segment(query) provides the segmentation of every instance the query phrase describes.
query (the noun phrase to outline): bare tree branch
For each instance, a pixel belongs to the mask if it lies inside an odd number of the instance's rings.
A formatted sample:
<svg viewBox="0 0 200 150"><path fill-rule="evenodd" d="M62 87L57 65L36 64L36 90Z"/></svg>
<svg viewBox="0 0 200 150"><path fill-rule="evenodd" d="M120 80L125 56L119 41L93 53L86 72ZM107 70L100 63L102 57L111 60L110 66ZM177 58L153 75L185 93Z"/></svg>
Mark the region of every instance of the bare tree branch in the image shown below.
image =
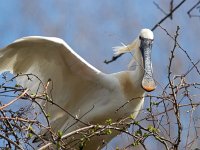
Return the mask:
<svg viewBox="0 0 200 150"><path fill-rule="evenodd" d="M155 25L151 30L153 31L162 23L176 11L186 0L182 0L174 9L170 11L170 13L163 18L157 23Z"/></svg>

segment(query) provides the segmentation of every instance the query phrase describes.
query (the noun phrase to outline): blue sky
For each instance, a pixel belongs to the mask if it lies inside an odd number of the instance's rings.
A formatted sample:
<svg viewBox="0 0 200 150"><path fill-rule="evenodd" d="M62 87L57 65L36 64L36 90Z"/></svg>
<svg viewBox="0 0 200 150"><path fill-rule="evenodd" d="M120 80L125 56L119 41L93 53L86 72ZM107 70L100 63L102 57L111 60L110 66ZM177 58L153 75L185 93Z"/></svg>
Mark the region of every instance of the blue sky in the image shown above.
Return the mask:
<svg viewBox="0 0 200 150"><path fill-rule="evenodd" d="M112 48L114 46L120 45L121 42L127 44L134 39L142 28L152 28L164 15L156 7L153 3L153 0L102 0L54 0L36 0L32 1L22 0L8 0L4 1L0 1L0 47L3 47L15 40L21 37L33 35L54 36L62 38L81 56L90 63L103 72L110 73L127 69L127 65L131 58L130 53L122 57L117 61L109 65L104 64L103 61L112 57L113 53ZM188 0L174 15L174 20L167 19L162 26L168 30L173 36L177 25L181 27L179 39L180 43L188 52L194 60L198 60L200 56L199 48L200 44L199 40L200 30L199 31L200 22L199 18L189 18L187 12L192 5L198 1L195 0ZM173 43L167 35L158 27L154 32L155 37L152 56L153 62L155 79L162 85L166 83L166 78L167 64L170 51L172 49ZM182 52L178 51L178 59L174 68L175 75L185 71L192 66L187 60L185 56ZM169 10L169 1L155 0L167 13ZM181 0L177 0L174 4L178 4ZM198 10L195 9L193 13L198 13ZM193 75L193 79L195 80L197 76Z"/></svg>

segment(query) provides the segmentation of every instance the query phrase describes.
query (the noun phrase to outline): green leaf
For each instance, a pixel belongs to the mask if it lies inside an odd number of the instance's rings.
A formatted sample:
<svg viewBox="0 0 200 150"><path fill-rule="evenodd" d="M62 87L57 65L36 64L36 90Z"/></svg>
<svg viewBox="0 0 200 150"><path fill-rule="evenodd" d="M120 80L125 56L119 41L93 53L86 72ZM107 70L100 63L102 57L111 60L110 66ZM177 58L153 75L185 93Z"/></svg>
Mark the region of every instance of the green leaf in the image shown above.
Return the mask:
<svg viewBox="0 0 200 150"><path fill-rule="evenodd" d="M59 140L56 144L58 150L59 148L60 150L61 145Z"/></svg>
<svg viewBox="0 0 200 150"><path fill-rule="evenodd" d="M63 132L59 130L58 131L58 137L61 138L63 134Z"/></svg>
<svg viewBox="0 0 200 150"><path fill-rule="evenodd" d="M152 105L158 106L160 104L157 102L151 102Z"/></svg>
<svg viewBox="0 0 200 150"><path fill-rule="evenodd" d="M136 131L135 134L137 136L141 136L142 135L142 131L140 129Z"/></svg>
<svg viewBox="0 0 200 150"><path fill-rule="evenodd" d="M98 124L94 126L94 131L97 131L98 130L100 125Z"/></svg>
<svg viewBox="0 0 200 150"><path fill-rule="evenodd" d="M15 84L15 87L21 87L21 85L19 84Z"/></svg>
<svg viewBox="0 0 200 150"><path fill-rule="evenodd" d="M134 123L132 124L139 125L139 121L134 121Z"/></svg>
<svg viewBox="0 0 200 150"><path fill-rule="evenodd" d="M33 130L33 129L31 125L28 126L28 130L34 131Z"/></svg>
<svg viewBox="0 0 200 150"><path fill-rule="evenodd" d="M105 132L105 134L109 135L112 134L112 130L110 129L106 129Z"/></svg>
<svg viewBox="0 0 200 150"><path fill-rule="evenodd" d="M27 136L29 138L31 138L33 135L34 134L28 133Z"/></svg>
<svg viewBox="0 0 200 150"><path fill-rule="evenodd" d="M143 136L145 138L146 138L150 135L148 133L144 133Z"/></svg>
<svg viewBox="0 0 200 150"><path fill-rule="evenodd" d="M155 128L151 125L148 125L148 129L150 132L154 132L155 133L160 132L159 129Z"/></svg>
<svg viewBox="0 0 200 150"><path fill-rule="evenodd" d="M106 124L111 125L112 121L112 119L109 119L105 121Z"/></svg>
<svg viewBox="0 0 200 150"><path fill-rule="evenodd" d="M151 112L151 108L149 108L145 109L149 112Z"/></svg>
<svg viewBox="0 0 200 150"><path fill-rule="evenodd" d="M46 117L49 118L51 117L50 114L46 114Z"/></svg>
<svg viewBox="0 0 200 150"><path fill-rule="evenodd" d="M130 117L131 119L135 119L135 118L134 114L131 114Z"/></svg>
<svg viewBox="0 0 200 150"><path fill-rule="evenodd" d="M132 143L133 148L134 147L140 144L139 141L134 141L136 142Z"/></svg>

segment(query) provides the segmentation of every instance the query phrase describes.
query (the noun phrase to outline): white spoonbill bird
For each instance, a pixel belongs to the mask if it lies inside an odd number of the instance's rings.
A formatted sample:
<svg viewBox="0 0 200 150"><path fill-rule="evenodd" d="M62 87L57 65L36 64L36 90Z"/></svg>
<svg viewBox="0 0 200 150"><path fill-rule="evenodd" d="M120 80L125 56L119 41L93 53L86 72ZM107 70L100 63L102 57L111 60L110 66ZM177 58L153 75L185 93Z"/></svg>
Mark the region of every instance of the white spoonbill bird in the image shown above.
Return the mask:
<svg viewBox="0 0 200 150"><path fill-rule="evenodd" d="M81 57L61 39L53 37L44 37L36 36L26 37L16 40L15 42L0 50L0 72L9 71L14 74L24 73L26 74L31 73L35 75L44 83L46 83L51 80L50 84L52 87L50 95L53 101L61 107L62 109L45 101L41 101L40 103L45 105L45 112L50 115L50 123L53 131L61 131L64 133L68 133L80 127L84 126L82 122L93 124L105 124L106 119L112 119L112 121L116 121L123 117L126 117L132 114L136 117L144 101L144 95L145 91L153 91L155 88L155 83L152 74L151 52L153 41L153 32L148 29L142 29L138 37L130 44L126 46L115 47L116 54L120 54L134 50L134 55L133 59L137 64L135 69L110 74L106 74L100 71L91 65ZM17 78L17 82L24 87L31 89L31 92L37 92L43 91L41 87L38 91L39 81L34 79L28 81L26 76ZM86 145L86 149L96 149L101 144L100 140L105 139L105 141L111 140L116 134L105 137L98 136L98 140L92 142L92 138ZM119 111L115 111L132 98L137 98L132 101L123 107ZM64 111L64 109L77 118L80 118L80 123Z"/></svg>

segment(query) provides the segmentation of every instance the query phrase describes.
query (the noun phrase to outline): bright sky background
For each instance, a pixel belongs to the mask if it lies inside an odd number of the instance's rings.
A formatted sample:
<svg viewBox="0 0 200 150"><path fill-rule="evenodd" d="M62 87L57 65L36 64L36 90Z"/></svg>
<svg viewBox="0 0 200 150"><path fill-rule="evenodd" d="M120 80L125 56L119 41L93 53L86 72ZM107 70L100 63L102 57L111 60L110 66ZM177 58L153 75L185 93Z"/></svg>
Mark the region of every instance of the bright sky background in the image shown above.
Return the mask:
<svg viewBox="0 0 200 150"><path fill-rule="evenodd" d="M142 28L152 28L159 20L165 16L161 11L157 9L152 0L68 0L0 0L0 47L3 47L15 40L21 37L33 35L52 36L59 37L63 39L81 56L87 61L100 70L107 73L110 73L126 69L131 57L130 53L122 57L117 61L109 65L104 64L103 61L111 58L113 54L112 47L118 45L122 42L127 44L134 39ZM200 58L199 46L200 47L199 37L200 33L200 20L198 17L190 19L186 12L199 0L187 0L185 4L173 15L173 20L167 19L162 26L168 30L173 36L178 24L180 27L180 32L179 41L183 48L186 49L195 62ZM154 71L154 78L163 86L166 82L167 64L170 50L172 50L173 43L167 35L158 27L154 32L155 37L152 56ZM186 72L188 68L192 66L186 59L185 55L179 51L178 54L178 59L174 68L175 74ZM169 12L169 1L155 0L166 12ZM193 14L199 14L198 10L194 9ZM179 3L182 0L175 0L175 5ZM197 78L194 74L193 79Z"/></svg>

